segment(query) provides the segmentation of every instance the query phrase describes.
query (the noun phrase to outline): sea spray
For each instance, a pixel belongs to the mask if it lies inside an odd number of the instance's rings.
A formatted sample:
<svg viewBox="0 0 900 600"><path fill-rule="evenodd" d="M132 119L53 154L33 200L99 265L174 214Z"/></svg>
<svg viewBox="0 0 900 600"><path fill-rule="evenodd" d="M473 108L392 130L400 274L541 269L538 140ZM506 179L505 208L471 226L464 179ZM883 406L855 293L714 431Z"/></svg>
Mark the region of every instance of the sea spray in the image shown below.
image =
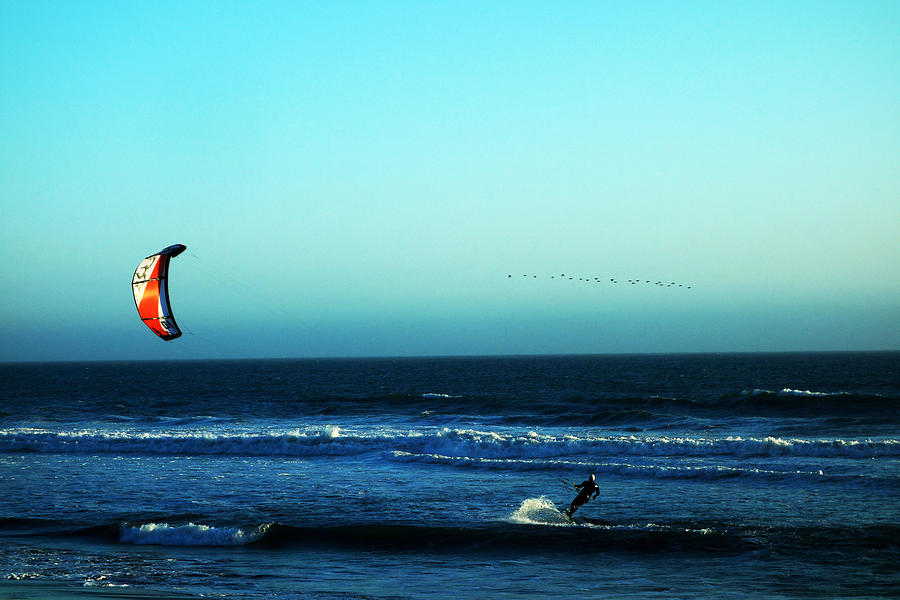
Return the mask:
<svg viewBox="0 0 900 600"><path fill-rule="evenodd" d="M571 525L571 521L561 512L557 509L551 500L545 496L541 496L537 498L529 498L523 501L519 507L510 515L509 520L514 523L525 524L558 525Z"/></svg>

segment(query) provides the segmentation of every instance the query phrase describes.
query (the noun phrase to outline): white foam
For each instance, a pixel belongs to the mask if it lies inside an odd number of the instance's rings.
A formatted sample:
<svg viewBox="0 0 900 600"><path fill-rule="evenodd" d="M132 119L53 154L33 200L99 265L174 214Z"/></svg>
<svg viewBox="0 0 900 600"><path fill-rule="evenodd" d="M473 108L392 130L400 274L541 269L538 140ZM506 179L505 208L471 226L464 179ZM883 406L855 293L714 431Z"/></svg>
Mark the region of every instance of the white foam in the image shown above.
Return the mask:
<svg viewBox="0 0 900 600"><path fill-rule="evenodd" d="M816 392L808 390L797 390L788 388L784 388L777 394L780 396L826 396L839 395L823 392Z"/></svg>
<svg viewBox="0 0 900 600"><path fill-rule="evenodd" d="M756 388L752 390L743 390L741 395L754 397L758 396L775 395L781 397L791 396L796 397L824 397L841 396L846 394L842 392L822 392L807 390L803 390L788 388L784 388L779 391L768 390Z"/></svg>
<svg viewBox="0 0 900 600"><path fill-rule="evenodd" d="M305 456L350 456L378 452L402 452L483 459L549 459L579 455L603 457L638 456L792 456L859 459L900 456L900 439L861 440L781 438L777 437L713 437L630 435L625 436L580 434L549 435L532 431L456 429L419 429L405 430L340 428L334 425L284 431L252 432L236 432L218 429L156 431L134 430L82 430L54 432L30 428L0 430L0 452L101 453L123 454L128 453L188 455Z"/></svg>
<svg viewBox="0 0 900 600"><path fill-rule="evenodd" d="M121 588L131 587L128 584L111 582L108 574L102 574L97 576L89 576L82 585L86 587Z"/></svg>

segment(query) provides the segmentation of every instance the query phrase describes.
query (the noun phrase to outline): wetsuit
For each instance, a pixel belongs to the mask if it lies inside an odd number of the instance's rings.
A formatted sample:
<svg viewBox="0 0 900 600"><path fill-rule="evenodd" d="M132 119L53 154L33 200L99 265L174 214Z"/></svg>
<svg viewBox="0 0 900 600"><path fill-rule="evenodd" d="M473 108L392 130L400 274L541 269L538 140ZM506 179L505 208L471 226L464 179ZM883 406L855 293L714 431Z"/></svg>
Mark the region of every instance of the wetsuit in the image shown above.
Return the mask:
<svg viewBox="0 0 900 600"><path fill-rule="evenodd" d="M595 498L599 493L599 486L594 481L588 480L574 486L580 490L578 495L572 500L570 507L566 513L571 517L577 508L591 499L592 492Z"/></svg>

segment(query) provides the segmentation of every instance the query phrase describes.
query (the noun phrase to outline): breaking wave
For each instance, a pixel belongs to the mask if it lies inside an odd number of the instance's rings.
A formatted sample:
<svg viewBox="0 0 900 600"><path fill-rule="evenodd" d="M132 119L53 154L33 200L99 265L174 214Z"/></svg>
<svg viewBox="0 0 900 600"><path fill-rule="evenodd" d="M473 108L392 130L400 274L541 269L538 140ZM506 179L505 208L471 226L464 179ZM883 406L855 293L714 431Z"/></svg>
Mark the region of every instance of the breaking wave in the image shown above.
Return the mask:
<svg viewBox="0 0 900 600"><path fill-rule="evenodd" d="M504 430L477 430L473 429L351 430L328 426L281 432L257 433L228 433L211 430L175 432L82 430L57 432L33 428L0 429L0 452L17 453L193 455L287 456L349 456L380 452L400 452L486 459L530 459L563 457L575 455L606 456L717 456L747 457L760 456L793 456L859 459L900 456L900 439L864 439L860 440L765 437L705 437L634 435L622 436L552 435Z"/></svg>
<svg viewBox="0 0 900 600"><path fill-rule="evenodd" d="M149 523L137 526L122 525L119 541L123 543L160 545L167 546L237 546L257 542L265 535L268 525L264 525L247 530L235 527L216 527L191 523L180 525L170 525L166 523Z"/></svg>

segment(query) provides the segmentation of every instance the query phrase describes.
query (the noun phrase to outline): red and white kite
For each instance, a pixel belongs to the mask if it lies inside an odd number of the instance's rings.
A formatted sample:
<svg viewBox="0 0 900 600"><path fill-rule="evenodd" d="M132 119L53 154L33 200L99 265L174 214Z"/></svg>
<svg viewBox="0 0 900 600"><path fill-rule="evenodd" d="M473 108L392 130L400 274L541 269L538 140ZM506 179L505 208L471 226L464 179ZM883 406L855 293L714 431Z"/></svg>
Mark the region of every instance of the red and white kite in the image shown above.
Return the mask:
<svg viewBox="0 0 900 600"><path fill-rule="evenodd" d="M181 336L181 332L176 323L172 313L168 298L168 268L170 260L184 251L187 246L180 244L175 244L164 249L157 253L147 257L139 264L134 274L132 285L135 302L139 314L143 322L158 336L163 340L169 341Z"/></svg>

